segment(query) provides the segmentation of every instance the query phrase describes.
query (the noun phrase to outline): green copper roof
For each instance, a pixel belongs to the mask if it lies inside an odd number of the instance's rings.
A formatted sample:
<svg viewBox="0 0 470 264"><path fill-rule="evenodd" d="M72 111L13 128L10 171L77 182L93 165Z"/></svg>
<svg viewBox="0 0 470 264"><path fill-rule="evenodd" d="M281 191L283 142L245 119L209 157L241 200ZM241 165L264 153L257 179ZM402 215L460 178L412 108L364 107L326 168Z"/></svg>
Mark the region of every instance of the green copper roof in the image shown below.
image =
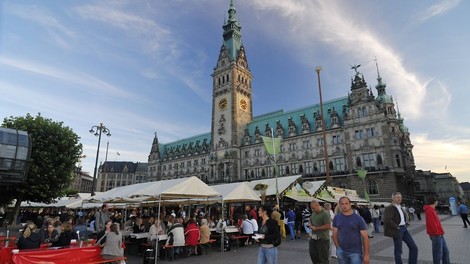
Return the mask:
<svg viewBox="0 0 470 264"><path fill-rule="evenodd" d="M311 131L314 131L315 127L315 122L314 113L320 113L320 104L313 105L290 111L286 112L280 110L254 117L251 123L246 126L253 140L257 126L263 136L265 132L266 124L273 129L276 135L276 130L277 122L280 121L280 123L283 127L286 138L289 132L289 119L291 118L295 124L298 135L300 134L302 122L300 116L305 115L310 125ZM325 124L327 128L331 126L331 119L328 113L334 110L338 113L339 121L343 125L343 107L345 107L345 111L348 111L348 97L343 97L323 103L325 118Z"/></svg>

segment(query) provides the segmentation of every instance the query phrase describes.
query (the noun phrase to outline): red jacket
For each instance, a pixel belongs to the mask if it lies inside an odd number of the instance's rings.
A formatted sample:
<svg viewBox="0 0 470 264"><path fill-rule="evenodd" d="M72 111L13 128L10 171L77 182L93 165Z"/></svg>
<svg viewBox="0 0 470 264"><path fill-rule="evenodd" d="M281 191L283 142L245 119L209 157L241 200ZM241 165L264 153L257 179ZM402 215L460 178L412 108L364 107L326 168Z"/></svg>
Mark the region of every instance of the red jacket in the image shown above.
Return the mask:
<svg viewBox="0 0 470 264"><path fill-rule="evenodd" d="M444 231L441 224L440 220L437 215L436 210L432 207L428 205L425 205L424 208L426 219L426 226L427 234L431 236L444 235Z"/></svg>
<svg viewBox="0 0 470 264"><path fill-rule="evenodd" d="M194 223L189 223L185 230L185 244L191 246L197 246L200 236L200 232L198 226Z"/></svg>

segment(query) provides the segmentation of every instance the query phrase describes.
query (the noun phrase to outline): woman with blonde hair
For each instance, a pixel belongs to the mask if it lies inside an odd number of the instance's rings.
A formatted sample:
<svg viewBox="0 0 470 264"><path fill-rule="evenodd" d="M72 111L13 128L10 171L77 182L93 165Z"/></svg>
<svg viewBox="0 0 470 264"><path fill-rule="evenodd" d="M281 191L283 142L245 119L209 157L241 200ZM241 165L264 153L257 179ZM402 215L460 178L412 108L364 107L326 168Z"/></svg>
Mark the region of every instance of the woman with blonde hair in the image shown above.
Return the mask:
<svg viewBox="0 0 470 264"><path fill-rule="evenodd" d="M75 235L72 230L72 224L71 226L70 222L67 221L62 223L61 228L62 232L60 233L59 238L58 240L52 243L52 246L55 247L61 247L70 246L71 240L73 239L77 239L76 233Z"/></svg>
<svg viewBox="0 0 470 264"><path fill-rule="evenodd" d="M29 223L26 227L19 239L17 243L18 250L19 249L30 249L39 248L40 246L40 236L36 231L35 233L36 227L37 226L33 223Z"/></svg>

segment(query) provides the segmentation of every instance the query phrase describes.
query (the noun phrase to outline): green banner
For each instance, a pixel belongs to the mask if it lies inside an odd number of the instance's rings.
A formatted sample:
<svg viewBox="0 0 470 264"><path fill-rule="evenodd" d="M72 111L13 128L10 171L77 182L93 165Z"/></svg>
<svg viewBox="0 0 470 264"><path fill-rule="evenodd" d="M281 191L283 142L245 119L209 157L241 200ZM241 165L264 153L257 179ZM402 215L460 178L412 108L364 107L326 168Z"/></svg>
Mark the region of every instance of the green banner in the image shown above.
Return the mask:
<svg viewBox="0 0 470 264"><path fill-rule="evenodd" d="M274 154L278 154L280 153L281 139L282 138L274 138L262 136L262 137L266 151L267 151L267 153L272 155Z"/></svg>

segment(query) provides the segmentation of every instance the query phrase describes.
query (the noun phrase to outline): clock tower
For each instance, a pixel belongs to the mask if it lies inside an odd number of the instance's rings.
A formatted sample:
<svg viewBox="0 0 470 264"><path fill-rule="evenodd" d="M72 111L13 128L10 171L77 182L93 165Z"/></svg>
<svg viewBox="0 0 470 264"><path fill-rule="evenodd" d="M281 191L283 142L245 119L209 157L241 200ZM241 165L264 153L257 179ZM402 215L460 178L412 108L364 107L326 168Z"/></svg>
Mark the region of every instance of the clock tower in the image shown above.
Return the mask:
<svg viewBox="0 0 470 264"><path fill-rule="evenodd" d="M213 82L212 125L212 147L211 160L214 161L228 158L233 161L238 155L238 146L240 146L246 124L252 121L253 116L252 107L252 92L251 88L252 76L248 64L245 51L241 38L241 27L236 15L236 11L232 0L231 0L228 20L224 21L223 30L223 41L218 58L217 63L212 74ZM223 175L218 177L227 177L227 171L225 167Z"/></svg>
<svg viewBox="0 0 470 264"><path fill-rule="evenodd" d="M212 150L226 150L240 145L246 124L251 122L253 116L252 111L252 96L251 86L252 76L248 64L244 48L241 39L241 27L236 17L236 11L232 0L230 6L228 20L224 22L223 42L220 51L216 66L212 75L213 81L212 133Z"/></svg>

